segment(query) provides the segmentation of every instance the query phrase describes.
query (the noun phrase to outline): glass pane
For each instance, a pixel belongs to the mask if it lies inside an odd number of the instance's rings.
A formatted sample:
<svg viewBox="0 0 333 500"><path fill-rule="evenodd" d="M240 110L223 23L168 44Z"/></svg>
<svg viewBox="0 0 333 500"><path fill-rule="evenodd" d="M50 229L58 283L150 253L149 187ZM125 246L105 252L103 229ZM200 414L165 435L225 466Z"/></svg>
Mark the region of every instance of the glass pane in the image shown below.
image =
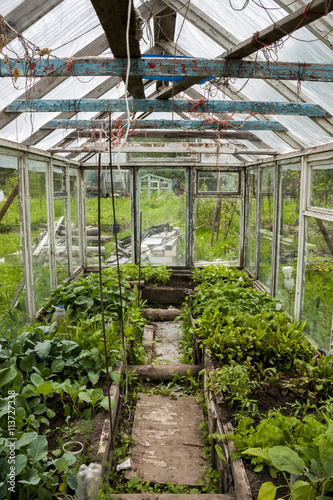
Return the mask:
<svg viewBox="0 0 333 500"><path fill-rule="evenodd" d="M18 169L17 158L6 155L0 155L0 238L1 242L0 249L0 334L5 336L10 334L12 329L16 334L16 330L19 324L25 321L25 303L20 228L19 196L18 195Z"/></svg>
<svg viewBox="0 0 333 500"><path fill-rule="evenodd" d="M261 187L261 201L260 224L260 245L259 268L258 276L260 281L269 288L271 283L271 269L272 247L273 225L274 190L274 167L268 167L262 170Z"/></svg>
<svg viewBox="0 0 333 500"><path fill-rule="evenodd" d="M235 266L239 265L240 226L241 198L210 198L207 197L203 198L197 198L195 204L195 265L207 265L213 263L222 263Z"/></svg>
<svg viewBox="0 0 333 500"><path fill-rule="evenodd" d="M300 192L301 168L300 164L280 167L280 213L278 235L277 274L277 297L283 301L286 309L293 316L295 297L295 284L297 269L298 239L299 229L299 214Z"/></svg>
<svg viewBox="0 0 333 500"><path fill-rule="evenodd" d="M308 323L305 329L311 338L318 344L329 350L330 346L330 336L332 325L333 301L333 222L329 222L313 218L306 218L307 222L306 268L305 273L303 301L302 316Z"/></svg>
<svg viewBox="0 0 333 500"><path fill-rule="evenodd" d="M152 265L185 266L186 258L185 253L185 216L186 212L185 189L185 168L159 169L143 168L139 170L140 193L140 210L142 214L142 227L141 258L143 264Z"/></svg>
<svg viewBox="0 0 333 500"><path fill-rule="evenodd" d="M131 235L131 211L130 188L130 170L119 170L113 169L113 186L115 194L116 227L118 238L119 247L120 263L127 263L132 261ZM111 178L110 169L101 171L101 233L102 242L101 246L102 262L111 265L115 265L116 261L115 248L115 237L114 222L111 193ZM87 259L88 265L98 265L98 174L97 170L88 170L85 172L86 178L86 205Z"/></svg>
<svg viewBox="0 0 333 500"><path fill-rule="evenodd" d="M257 203L256 199L257 191L258 173L257 169L249 169L247 176L247 210L248 212L246 234L246 247L245 264L247 269L252 272L253 275L255 275L255 259L256 237L256 211Z"/></svg>
<svg viewBox="0 0 333 500"><path fill-rule="evenodd" d="M49 296L51 289L50 283L49 252L49 243L47 223L46 179L46 172L47 164L43 162L29 160L29 184L30 206L31 227L32 237L32 249L33 271L35 302L36 312L40 308L45 300Z"/></svg>
<svg viewBox="0 0 333 500"><path fill-rule="evenodd" d="M55 166L53 168L53 187L54 193L61 193L65 192L65 172L64 168Z"/></svg>
<svg viewBox="0 0 333 500"><path fill-rule="evenodd" d="M70 194L71 216L71 228L72 248L72 252L73 270L77 269L80 265L79 250L79 244L78 221L78 183L77 170L73 169L69 169L70 181Z"/></svg>
<svg viewBox="0 0 333 500"><path fill-rule="evenodd" d="M68 277L68 260L66 240L66 199L54 199L54 219L55 237L56 259L56 265L57 283L59 284Z"/></svg>
<svg viewBox="0 0 333 500"><path fill-rule="evenodd" d="M322 208L333 209L333 165L325 165L321 166L313 166L311 170L312 171L311 200L311 205L316 206Z"/></svg>
<svg viewBox="0 0 333 500"><path fill-rule="evenodd" d="M220 172L198 171L198 192L202 193L205 192L218 192L239 193L239 172Z"/></svg>

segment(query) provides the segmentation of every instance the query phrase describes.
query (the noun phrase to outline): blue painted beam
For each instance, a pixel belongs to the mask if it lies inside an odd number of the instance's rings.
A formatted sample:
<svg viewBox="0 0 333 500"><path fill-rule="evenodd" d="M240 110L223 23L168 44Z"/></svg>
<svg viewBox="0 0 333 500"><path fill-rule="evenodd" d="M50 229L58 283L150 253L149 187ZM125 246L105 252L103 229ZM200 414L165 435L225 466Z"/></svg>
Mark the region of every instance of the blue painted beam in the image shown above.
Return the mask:
<svg viewBox="0 0 333 500"><path fill-rule="evenodd" d="M215 100L195 101L180 99L175 100L143 99L136 99L130 101L129 107L131 112L171 112L173 111L199 113L229 113L252 114L299 115L317 117L327 117L331 116L326 110L315 104L291 102L264 102ZM105 112L126 112L126 104L125 100L113 99L81 99L45 100L31 99L29 100L16 100L4 109L5 112Z"/></svg>
<svg viewBox="0 0 333 500"><path fill-rule="evenodd" d="M205 130L209 129L216 130L271 130L286 131L286 127L275 121L257 121L249 120L239 121L231 120L223 122L214 121L184 120L135 120L131 122L131 129L175 129L179 128L184 129L201 129ZM40 128L45 129L109 129L109 122L102 120L51 120ZM115 131L119 127L126 127L128 120L115 120L113 123L113 128Z"/></svg>
<svg viewBox="0 0 333 500"><path fill-rule="evenodd" d="M130 76L146 76L196 77L203 78L210 77L270 79L306 81L319 81L328 82L333 81L333 64L318 64L273 62L260 62L256 61L189 58L153 58L132 59L131 64ZM123 78L126 74L127 62L126 58L85 58L64 60L47 58L30 61L15 59L10 60L8 66L1 59L0 66L0 77L14 77L13 68L17 68L21 76L37 77L50 76L118 76Z"/></svg>

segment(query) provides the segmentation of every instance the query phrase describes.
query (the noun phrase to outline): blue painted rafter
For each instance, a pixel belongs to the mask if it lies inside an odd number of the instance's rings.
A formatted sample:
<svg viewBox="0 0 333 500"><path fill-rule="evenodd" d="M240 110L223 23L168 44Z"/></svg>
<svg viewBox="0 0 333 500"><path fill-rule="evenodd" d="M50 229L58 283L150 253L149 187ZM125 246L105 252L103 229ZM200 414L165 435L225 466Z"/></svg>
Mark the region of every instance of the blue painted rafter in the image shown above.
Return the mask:
<svg viewBox="0 0 333 500"><path fill-rule="evenodd" d="M131 129L175 129L179 128L188 129L235 130L270 130L287 131L285 127L276 121L242 120L238 121L234 120L219 121L179 120L133 120L131 123ZM45 129L108 129L109 125L109 121L99 120L51 120L40 128ZM127 124L127 120L116 120L112 123L115 130L119 127L125 127Z"/></svg>
<svg viewBox="0 0 333 500"><path fill-rule="evenodd" d="M319 81L328 82L333 81L333 64L309 64L305 63L263 62L243 60L235 60L188 58L153 58L132 59L131 63L130 76L143 76L194 77L204 78L209 77L271 79L305 81ZM40 77L47 76L114 76L125 77L127 65L127 58L85 58L64 60L46 58L48 59L28 60L13 59L6 65L2 59L0 63L0 77L11 77L18 76L17 69L20 76ZM18 68L13 72L14 67Z"/></svg>
<svg viewBox="0 0 333 500"><path fill-rule="evenodd" d="M230 113L253 114L298 115L322 117L332 116L326 110L315 104L291 102L264 102L215 100L195 101L180 99L175 100L145 99L136 99L130 101L129 107L131 112L171 112L173 111L197 113ZM32 111L41 112L126 112L126 101L117 99L79 99L47 100L29 99L31 100L17 100L10 104L4 111L7 112L28 112Z"/></svg>

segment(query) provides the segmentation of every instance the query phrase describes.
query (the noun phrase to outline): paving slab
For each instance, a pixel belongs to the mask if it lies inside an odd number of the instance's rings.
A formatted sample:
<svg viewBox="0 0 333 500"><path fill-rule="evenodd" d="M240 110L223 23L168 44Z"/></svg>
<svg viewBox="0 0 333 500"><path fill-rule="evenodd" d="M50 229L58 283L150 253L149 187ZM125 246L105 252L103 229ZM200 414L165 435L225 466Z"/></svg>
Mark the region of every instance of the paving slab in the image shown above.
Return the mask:
<svg viewBox="0 0 333 500"><path fill-rule="evenodd" d="M179 343L182 333L181 329L182 327L182 322L178 321L165 321L163 322L157 322L153 323L155 327L155 338L156 342L154 346L154 358L158 363L169 362L173 364L180 363L181 353Z"/></svg>
<svg viewBox="0 0 333 500"><path fill-rule="evenodd" d="M126 479L137 476L139 480L160 483L169 482L191 486L196 486L204 484L204 467L208 462L201 457L204 443L202 433L199 426L203 420L203 415L201 407L194 396L181 397L176 399L155 395L151 396L141 393L136 409L132 434L135 444L131 449L131 468L126 471L125 475Z"/></svg>

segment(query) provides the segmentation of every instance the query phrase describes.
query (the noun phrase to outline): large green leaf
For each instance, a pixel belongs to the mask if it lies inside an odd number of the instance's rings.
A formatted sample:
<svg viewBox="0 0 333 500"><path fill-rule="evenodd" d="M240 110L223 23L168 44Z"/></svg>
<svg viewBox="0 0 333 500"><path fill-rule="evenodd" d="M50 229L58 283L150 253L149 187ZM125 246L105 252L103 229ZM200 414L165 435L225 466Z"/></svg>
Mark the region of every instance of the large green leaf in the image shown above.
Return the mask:
<svg viewBox="0 0 333 500"><path fill-rule="evenodd" d="M27 463L27 457L24 455L20 454L15 456L15 475L18 476L24 469Z"/></svg>
<svg viewBox="0 0 333 500"><path fill-rule="evenodd" d="M118 372L112 371L110 373L110 377L115 383L119 383L120 381L120 376Z"/></svg>
<svg viewBox="0 0 333 500"><path fill-rule="evenodd" d="M94 302L90 297L84 295L80 295L74 302L78 305L83 305L87 307L85 308L91 308Z"/></svg>
<svg viewBox="0 0 333 500"><path fill-rule="evenodd" d="M248 448L248 449L242 452L242 454L247 455L256 456L262 458L267 462L270 463L271 461L270 457L267 451L260 448Z"/></svg>
<svg viewBox="0 0 333 500"><path fill-rule="evenodd" d="M52 342L50 340L46 340L42 342L38 342L35 346L35 351L40 358L42 359L46 359L49 355L52 346Z"/></svg>
<svg viewBox="0 0 333 500"><path fill-rule="evenodd" d="M71 455L72 454L65 453L62 457L57 460L56 460L55 464L56 468L60 473L65 471L68 472L69 470L69 466L74 464L77 460L75 456Z"/></svg>
<svg viewBox="0 0 333 500"><path fill-rule="evenodd" d="M40 478L36 469L30 469L18 482L20 483L32 485L36 485L40 482Z"/></svg>
<svg viewBox="0 0 333 500"><path fill-rule="evenodd" d="M51 491L47 489L40 485L38 488L38 500L52 500L52 495Z"/></svg>
<svg viewBox="0 0 333 500"><path fill-rule="evenodd" d="M12 366L0 370L0 387L1 387L9 383L13 380L14 380L18 372L15 365L10 365Z"/></svg>
<svg viewBox="0 0 333 500"><path fill-rule="evenodd" d="M80 392L78 395L79 399L80 399L88 403L92 402L91 401L91 395L90 397L89 393L85 392Z"/></svg>
<svg viewBox="0 0 333 500"><path fill-rule="evenodd" d="M54 359L51 365L51 372L54 373L60 373L63 369L65 366L65 361L62 359Z"/></svg>
<svg viewBox="0 0 333 500"><path fill-rule="evenodd" d="M89 371L88 374L89 379L92 384L94 385L98 382L100 375L100 374L93 371Z"/></svg>
<svg viewBox="0 0 333 500"><path fill-rule="evenodd" d="M300 480L296 480L291 487L291 495L290 500L312 500L316 498L316 491L313 487L312 485L307 482Z"/></svg>
<svg viewBox="0 0 333 500"><path fill-rule="evenodd" d="M35 463L35 461L41 460L43 457L47 455L48 451L48 443L46 437L44 436L39 435L29 443L27 451L28 457L33 461L31 462Z"/></svg>
<svg viewBox="0 0 333 500"><path fill-rule="evenodd" d="M99 403L104 409L109 410L109 406L108 397L104 397ZM111 409L114 409L115 407L115 403L111 398Z"/></svg>
<svg viewBox="0 0 333 500"><path fill-rule="evenodd" d="M20 366L21 370L25 371L26 372L30 372L35 365L36 365L36 360L35 356L31 355L28 355L21 359Z"/></svg>
<svg viewBox="0 0 333 500"><path fill-rule="evenodd" d="M39 385L37 388L38 393L42 394L42 395L46 396L52 393L53 391L53 387L52 383L46 381Z"/></svg>
<svg viewBox="0 0 333 500"><path fill-rule="evenodd" d="M271 482L266 482L261 485L258 495L258 500L274 500L276 495L277 487Z"/></svg>
<svg viewBox="0 0 333 500"><path fill-rule="evenodd" d="M44 381L44 379L37 373L32 373L30 377L31 382L37 387L43 383Z"/></svg>
<svg viewBox="0 0 333 500"><path fill-rule="evenodd" d="M324 463L328 460L333 456L333 446L329 443L327 439L323 438L319 440L319 449L321 462Z"/></svg>
<svg viewBox="0 0 333 500"><path fill-rule="evenodd" d="M268 453L274 467L275 467L279 470L289 472L289 473L299 475L304 471L305 464L303 460L296 452L291 449L287 447L281 446L276 446L269 449Z"/></svg>
<svg viewBox="0 0 333 500"><path fill-rule="evenodd" d="M25 432L16 442L16 450L18 450L23 447L30 443L33 439L37 437L39 435L35 432Z"/></svg>
<svg viewBox="0 0 333 500"><path fill-rule="evenodd" d="M333 445L333 423L329 423L328 427L325 433L325 436L328 442L332 445Z"/></svg>
<svg viewBox="0 0 333 500"><path fill-rule="evenodd" d="M333 476L333 454L323 465L323 469L324 473L327 478L332 478Z"/></svg>

